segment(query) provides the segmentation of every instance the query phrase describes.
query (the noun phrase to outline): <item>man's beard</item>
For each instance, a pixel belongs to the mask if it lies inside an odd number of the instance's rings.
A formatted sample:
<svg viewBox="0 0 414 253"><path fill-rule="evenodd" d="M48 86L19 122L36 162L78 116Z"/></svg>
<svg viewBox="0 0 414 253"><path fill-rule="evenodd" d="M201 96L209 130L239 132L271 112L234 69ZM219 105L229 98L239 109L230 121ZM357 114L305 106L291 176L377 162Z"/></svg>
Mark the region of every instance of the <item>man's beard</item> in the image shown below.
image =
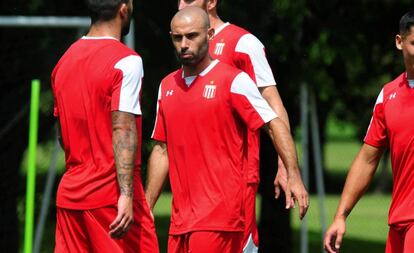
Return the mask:
<svg viewBox="0 0 414 253"><path fill-rule="evenodd" d="M182 58L181 55L185 52L180 52L180 53L176 51L176 54L177 58L181 65L186 66L194 66L198 64L208 53L208 41L205 42L207 43L203 45L200 49L198 55L192 54L193 57L191 58Z"/></svg>
<svg viewBox="0 0 414 253"><path fill-rule="evenodd" d="M121 31L121 35L122 37L127 35L129 33L131 21L132 14L129 10L128 15L128 19L125 25L123 27L122 25Z"/></svg>

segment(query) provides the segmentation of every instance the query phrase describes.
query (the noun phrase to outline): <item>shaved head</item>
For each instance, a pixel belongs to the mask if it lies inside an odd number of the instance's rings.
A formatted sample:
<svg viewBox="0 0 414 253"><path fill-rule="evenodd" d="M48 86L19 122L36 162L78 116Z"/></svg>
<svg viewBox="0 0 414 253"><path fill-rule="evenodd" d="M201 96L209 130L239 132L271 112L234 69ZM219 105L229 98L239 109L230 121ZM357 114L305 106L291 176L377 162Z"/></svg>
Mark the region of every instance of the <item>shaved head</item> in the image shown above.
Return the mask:
<svg viewBox="0 0 414 253"><path fill-rule="evenodd" d="M191 23L200 28L204 28L206 29L210 28L210 24L208 15L206 11L198 7L193 6L189 6L182 9L176 13L172 19L171 24L172 31L174 26L179 25L183 23L187 23L187 24Z"/></svg>
<svg viewBox="0 0 414 253"><path fill-rule="evenodd" d="M199 69L202 69L208 65L210 61L210 57L208 53L208 48L209 40L214 36L214 29L210 28L209 18L206 11L198 7L189 6L182 9L175 14L171 21L171 30L170 34L175 48L178 59L187 72L192 72L197 73Z"/></svg>

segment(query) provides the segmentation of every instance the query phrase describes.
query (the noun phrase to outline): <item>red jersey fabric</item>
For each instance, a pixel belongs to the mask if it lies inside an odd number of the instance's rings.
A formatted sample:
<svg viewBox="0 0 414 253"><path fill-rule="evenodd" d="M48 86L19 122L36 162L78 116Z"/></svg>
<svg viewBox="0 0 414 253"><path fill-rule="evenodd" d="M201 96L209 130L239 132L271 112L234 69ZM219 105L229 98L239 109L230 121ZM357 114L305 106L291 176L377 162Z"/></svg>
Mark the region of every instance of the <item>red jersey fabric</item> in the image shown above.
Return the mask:
<svg viewBox="0 0 414 253"><path fill-rule="evenodd" d="M66 160L66 170L60 182L57 194L57 207L72 209L92 209L117 203L119 192L117 181L112 142L112 123L111 112L115 110L132 113L138 115L136 119L138 135L138 143L135 174L135 184L141 184L140 170L141 158L140 154L141 146L141 109L139 100L143 75L142 60L136 53L114 38L108 37L84 37L72 45L61 58L53 71L51 79L55 101L54 108L54 115L59 118ZM142 193L137 191L140 187L136 187L136 196L142 197Z"/></svg>
<svg viewBox="0 0 414 253"><path fill-rule="evenodd" d="M226 23L217 29L215 34L209 45L209 52L212 57L239 69L247 73L255 82L258 87L263 87L276 84L270 67L267 61L263 44L253 35L244 29L232 24ZM249 147L248 152L248 172L247 183L257 183L260 181L259 176L259 131L249 131L248 136L248 143Z"/></svg>
<svg viewBox="0 0 414 253"><path fill-rule="evenodd" d="M166 142L168 150L170 179L173 195L172 213L170 229L170 234L181 234L193 231L207 230L220 231L243 231L244 221L243 201L246 184L244 162L246 158L245 147L246 126L253 131L277 116L263 99L252 81L247 74L228 65L215 61L210 66L196 77L190 86L185 83L181 69L172 73L164 78L160 86L157 117L153 134L155 140Z"/></svg>
<svg viewBox="0 0 414 253"><path fill-rule="evenodd" d="M229 23L225 23L215 31L215 34L209 44L209 52L212 57L237 68L247 73L254 80L258 87L263 87L276 84L274 77L266 57L264 45L253 35L244 29L235 25Z"/></svg>
<svg viewBox="0 0 414 253"><path fill-rule="evenodd" d="M405 72L392 81L384 86L378 98L374 109L373 116L364 141L367 144L376 147L389 147L391 156L393 180L393 184L392 201L389 213L389 224L391 225L414 220L414 119L414 89L409 86Z"/></svg>

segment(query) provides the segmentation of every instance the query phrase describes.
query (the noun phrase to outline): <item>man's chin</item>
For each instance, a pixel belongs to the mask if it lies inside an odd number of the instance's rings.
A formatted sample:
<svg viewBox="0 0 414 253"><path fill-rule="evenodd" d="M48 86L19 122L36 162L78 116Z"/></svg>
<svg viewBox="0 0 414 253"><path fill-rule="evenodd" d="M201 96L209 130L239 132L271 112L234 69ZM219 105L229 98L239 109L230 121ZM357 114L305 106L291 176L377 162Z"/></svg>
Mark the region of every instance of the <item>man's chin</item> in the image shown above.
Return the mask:
<svg viewBox="0 0 414 253"><path fill-rule="evenodd" d="M192 66L196 64L196 63L193 58L181 58L180 61L181 64L185 66Z"/></svg>

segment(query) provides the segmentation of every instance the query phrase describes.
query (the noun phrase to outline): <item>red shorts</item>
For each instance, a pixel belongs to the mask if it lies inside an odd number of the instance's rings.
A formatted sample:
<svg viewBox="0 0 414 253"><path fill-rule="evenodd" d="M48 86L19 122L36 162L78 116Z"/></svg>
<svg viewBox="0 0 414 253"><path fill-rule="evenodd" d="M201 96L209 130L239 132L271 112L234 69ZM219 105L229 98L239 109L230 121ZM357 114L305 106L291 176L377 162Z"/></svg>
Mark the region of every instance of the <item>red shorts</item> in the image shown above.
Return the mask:
<svg viewBox="0 0 414 253"><path fill-rule="evenodd" d="M125 236L121 239L112 239L109 234L109 226L113 221L117 215L117 206L115 205L95 209L85 210L76 210L57 208L56 240L55 253L85 252L100 252L109 253L128 252L155 253L159 253L158 243L153 220L147 203L145 199L134 200L134 222Z"/></svg>
<svg viewBox="0 0 414 253"><path fill-rule="evenodd" d="M243 232L221 232L205 231L197 231L179 235L169 235L168 244L168 253L210 253L214 252L227 253L238 253L242 252L242 244Z"/></svg>
<svg viewBox="0 0 414 253"><path fill-rule="evenodd" d="M405 223L407 224L391 225L389 231L388 237L386 245L386 253L410 253L414 252L414 223Z"/></svg>
<svg viewBox="0 0 414 253"><path fill-rule="evenodd" d="M245 196L245 228L243 238L243 253L251 253L258 252L259 239L256 218L256 195L258 187L258 183L248 183L247 186Z"/></svg>

